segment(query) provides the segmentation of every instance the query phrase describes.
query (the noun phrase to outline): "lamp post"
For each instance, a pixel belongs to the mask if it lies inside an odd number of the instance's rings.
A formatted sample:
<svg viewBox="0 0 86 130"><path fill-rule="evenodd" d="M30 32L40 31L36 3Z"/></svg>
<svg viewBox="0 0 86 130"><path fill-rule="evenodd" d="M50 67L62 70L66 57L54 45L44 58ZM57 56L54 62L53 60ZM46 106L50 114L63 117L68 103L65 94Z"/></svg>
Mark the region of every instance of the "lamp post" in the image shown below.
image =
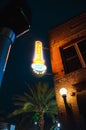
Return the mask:
<svg viewBox="0 0 86 130"><path fill-rule="evenodd" d="M67 93L68 93L66 88L61 88L59 92L60 92L60 93L63 98L66 110L67 114L70 115L72 114L72 108L70 103L68 103L66 97L67 99Z"/></svg>

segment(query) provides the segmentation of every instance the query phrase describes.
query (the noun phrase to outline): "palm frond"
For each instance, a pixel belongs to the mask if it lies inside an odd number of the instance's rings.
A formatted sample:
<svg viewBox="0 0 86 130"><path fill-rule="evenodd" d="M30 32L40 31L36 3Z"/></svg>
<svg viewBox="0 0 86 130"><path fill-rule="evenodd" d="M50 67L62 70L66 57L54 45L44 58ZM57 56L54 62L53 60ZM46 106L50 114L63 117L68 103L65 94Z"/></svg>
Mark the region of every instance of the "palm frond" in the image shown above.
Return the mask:
<svg viewBox="0 0 86 130"><path fill-rule="evenodd" d="M27 100L26 96L17 95L16 94L14 98L13 96L13 100L22 101L22 102L26 102Z"/></svg>
<svg viewBox="0 0 86 130"><path fill-rule="evenodd" d="M41 114L39 113L47 114L53 118L55 117L53 116L58 114L56 101L55 98L55 93L54 88L49 88L49 85L46 83L37 83L39 84L35 84L34 86L29 86L29 84L26 84L28 89L28 90L26 93L25 91L23 96L19 95L16 95L14 98L15 102L14 103L14 106L15 104L18 108L10 114L12 115L13 115L13 116L25 113L37 113Z"/></svg>
<svg viewBox="0 0 86 130"><path fill-rule="evenodd" d="M15 107L16 106L23 107L24 103L22 102L14 102Z"/></svg>

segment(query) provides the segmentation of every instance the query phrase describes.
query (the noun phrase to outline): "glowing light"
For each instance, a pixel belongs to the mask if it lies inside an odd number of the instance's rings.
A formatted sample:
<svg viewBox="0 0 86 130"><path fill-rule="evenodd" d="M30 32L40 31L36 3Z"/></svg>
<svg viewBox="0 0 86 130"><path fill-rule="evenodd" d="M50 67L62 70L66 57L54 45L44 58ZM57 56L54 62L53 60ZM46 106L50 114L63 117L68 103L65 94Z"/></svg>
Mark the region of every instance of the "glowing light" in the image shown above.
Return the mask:
<svg viewBox="0 0 86 130"><path fill-rule="evenodd" d="M60 127L60 123L58 123L57 126Z"/></svg>
<svg viewBox="0 0 86 130"><path fill-rule="evenodd" d="M45 64L45 62L43 58L43 51L42 46L42 42L38 41L36 41L35 44L35 53L32 65L31 66L33 70L34 73L38 75L42 75L46 72L47 68Z"/></svg>
<svg viewBox="0 0 86 130"><path fill-rule="evenodd" d="M62 96L66 96L67 94L67 89L66 88L62 88L60 89L60 93Z"/></svg>

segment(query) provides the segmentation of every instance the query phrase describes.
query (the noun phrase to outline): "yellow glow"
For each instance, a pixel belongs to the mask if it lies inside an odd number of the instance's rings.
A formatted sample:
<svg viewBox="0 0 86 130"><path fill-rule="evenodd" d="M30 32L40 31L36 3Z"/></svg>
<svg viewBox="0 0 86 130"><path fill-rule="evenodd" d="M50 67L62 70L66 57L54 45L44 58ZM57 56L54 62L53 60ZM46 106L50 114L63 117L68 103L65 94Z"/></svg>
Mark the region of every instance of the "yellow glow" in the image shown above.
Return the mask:
<svg viewBox="0 0 86 130"><path fill-rule="evenodd" d="M63 97L65 95L66 97L67 93L67 89L66 88L62 88L60 89L60 93Z"/></svg>
<svg viewBox="0 0 86 130"><path fill-rule="evenodd" d="M38 41L36 41L35 44L35 54L34 58L33 63L37 63L44 64L43 54L42 47L42 42Z"/></svg>
<svg viewBox="0 0 86 130"><path fill-rule="evenodd" d="M47 68L45 64L45 62L43 58L43 51L42 46L42 42L38 41L36 41L35 44L35 52L33 62L31 66L33 70L36 74L44 74Z"/></svg>

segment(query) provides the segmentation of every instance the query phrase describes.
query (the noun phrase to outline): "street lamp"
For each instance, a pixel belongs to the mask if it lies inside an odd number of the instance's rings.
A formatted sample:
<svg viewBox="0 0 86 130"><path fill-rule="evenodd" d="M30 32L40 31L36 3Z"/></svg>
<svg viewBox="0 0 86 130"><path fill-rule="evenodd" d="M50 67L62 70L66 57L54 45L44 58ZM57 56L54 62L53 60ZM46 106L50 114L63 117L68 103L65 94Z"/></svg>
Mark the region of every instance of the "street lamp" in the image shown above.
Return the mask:
<svg viewBox="0 0 86 130"><path fill-rule="evenodd" d="M61 88L59 92L60 92L61 96L64 97L65 96L66 98L67 94L67 89L65 88Z"/></svg>
<svg viewBox="0 0 86 130"><path fill-rule="evenodd" d="M43 55L43 51L42 42L40 41L36 41L35 44L35 49L33 63L32 62L31 67L33 71L36 76L40 77L44 75L47 69L46 64L45 66L45 61Z"/></svg>
<svg viewBox="0 0 86 130"><path fill-rule="evenodd" d="M65 88L61 88L59 92L60 92L60 93L63 98L66 110L67 114L71 115L72 113L72 107L70 103L68 103L66 98L67 96L67 89Z"/></svg>

